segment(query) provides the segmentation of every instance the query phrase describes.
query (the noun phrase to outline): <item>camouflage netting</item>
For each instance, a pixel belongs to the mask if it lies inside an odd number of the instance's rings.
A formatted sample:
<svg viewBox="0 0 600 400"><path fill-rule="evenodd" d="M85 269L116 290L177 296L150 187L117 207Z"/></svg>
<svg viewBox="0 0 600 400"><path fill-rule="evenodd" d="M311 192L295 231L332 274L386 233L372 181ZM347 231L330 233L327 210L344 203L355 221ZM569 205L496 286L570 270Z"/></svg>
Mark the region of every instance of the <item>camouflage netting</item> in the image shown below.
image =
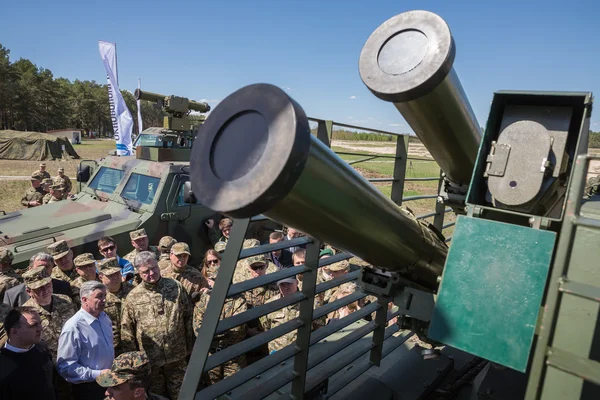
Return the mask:
<svg viewBox="0 0 600 400"><path fill-rule="evenodd" d="M69 141L64 137L58 137L44 133L34 132L28 132L9 130L0 130L0 159L23 160L35 160L76 159L81 159Z"/></svg>

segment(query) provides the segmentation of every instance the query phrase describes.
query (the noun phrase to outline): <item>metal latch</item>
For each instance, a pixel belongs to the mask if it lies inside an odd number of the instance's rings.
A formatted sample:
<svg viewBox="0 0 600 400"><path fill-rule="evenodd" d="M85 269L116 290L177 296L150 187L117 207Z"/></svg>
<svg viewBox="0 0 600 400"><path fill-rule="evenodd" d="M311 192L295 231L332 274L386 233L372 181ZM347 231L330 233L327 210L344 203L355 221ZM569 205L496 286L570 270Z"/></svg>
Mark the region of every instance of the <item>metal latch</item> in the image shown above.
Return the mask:
<svg viewBox="0 0 600 400"><path fill-rule="evenodd" d="M497 176L501 177L504 176L510 152L511 146L508 144L499 144L494 141L491 144L491 148L490 152L487 157L486 162L486 169L484 173L484 177L493 176Z"/></svg>

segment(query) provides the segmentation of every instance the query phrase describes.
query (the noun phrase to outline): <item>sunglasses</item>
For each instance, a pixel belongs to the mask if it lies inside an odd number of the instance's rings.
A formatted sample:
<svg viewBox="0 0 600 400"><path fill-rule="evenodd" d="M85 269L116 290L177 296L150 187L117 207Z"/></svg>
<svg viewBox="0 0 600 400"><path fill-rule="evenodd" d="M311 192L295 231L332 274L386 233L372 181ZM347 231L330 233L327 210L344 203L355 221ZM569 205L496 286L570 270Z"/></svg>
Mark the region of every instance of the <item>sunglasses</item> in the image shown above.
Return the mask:
<svg viewBox="0 0 600 400"><path fill-rule="evenodd" d="M104 248L99 251L105 252L103 251L111 251L115 249L115 245L111 245L109 246Z"/></svg>
<svg viewBox="0 0 600 400"><path fill-rule="evenodd" d="M213 259L215 260L207 260L207 264L219 264L219 260L217 259Z"/></svg>
<svg viewBox="0 0 600 400"><path fill-rule="evenodd" d="M262 270L266 268L266 264L257 264L259 265L254 264L252 265L250 265L250 267L253 271Z"/></svg>

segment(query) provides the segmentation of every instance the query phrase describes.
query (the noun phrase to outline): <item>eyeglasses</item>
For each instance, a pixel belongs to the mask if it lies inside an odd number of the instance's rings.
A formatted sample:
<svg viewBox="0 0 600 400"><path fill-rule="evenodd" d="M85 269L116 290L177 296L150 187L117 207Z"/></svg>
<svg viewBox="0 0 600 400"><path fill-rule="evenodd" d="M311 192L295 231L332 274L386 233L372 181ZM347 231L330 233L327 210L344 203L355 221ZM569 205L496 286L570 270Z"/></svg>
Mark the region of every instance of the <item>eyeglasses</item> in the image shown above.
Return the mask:
<svg viewBox="0 0 600 400"><path fill-rule="evenodd" d="M217 259L213 259L211 260L207 260L207 264L219 264L219 260Z"/></svg>
<svg viewBox="0 0 600 400"><path fill-rule="evenodd" d="M107 251L111 251L115 249L115 245L111 245L102 249L99 250L103 252Z"/></svg>
<svg viewBox="0 0 600 400"><path fill-rule="evenodd" d="M266 264L252 264L254 265L250 265L250 267L253 271L262 270L266 268Z"/></svg>

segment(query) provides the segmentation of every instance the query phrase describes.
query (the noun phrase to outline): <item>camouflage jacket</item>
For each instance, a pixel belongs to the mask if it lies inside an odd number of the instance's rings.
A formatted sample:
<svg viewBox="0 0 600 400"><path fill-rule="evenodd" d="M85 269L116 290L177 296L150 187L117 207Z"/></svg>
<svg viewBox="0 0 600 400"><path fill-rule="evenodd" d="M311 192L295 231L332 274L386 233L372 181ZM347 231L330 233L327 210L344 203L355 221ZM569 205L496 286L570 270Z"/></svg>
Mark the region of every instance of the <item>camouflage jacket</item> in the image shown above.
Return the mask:
<svg viewBox="0 0 600 400"><path fill-rule="evenodd" d="M4 298L4 294L6 290L11 288L21 283L22 279L20 275L18 275L12 268L8 270L0 273L0 300Z"/></svg>
<svg viewBox="0 0 600 400"><path fill-rule="evenodd" d="M67 194L72 190L72 183L69 177L65 175L61 176L59 175L54 178L53 179L54 184L59 185L61 184L65 186L65 190L64 193Z"/></svg>
<svg viewBox="0 0 600 400"><path fill-rule="evenodd" d="M47 203L49 204L50 203L58 202L63 200L62 196L61 198L57 198L52 195L51 196Z"/></svg>
<svg viewBox="0 0 600 400"><path fill-rule="evenodd" d="M88 281L86 280L81 276L78 276L77 278L73 280L70 284L73 290L73 287L77 288L77 291L79 291L84 282ZM95 281L101 282L100 281L100 280L97 275Z"/></svg>
<svg viewBox="0 0 600 400"><path fill-rule="evenodd" d="M184 360L191 352L194 342L194 337L192 329L192 308L188 295L180 284L171 278L162 278L154 285L143 282L131 290L123 302L122 308L121 331L121 343L122 351L145 351L152 362L154 368L167 364Z"/></svg>
<svg viewBox="0 0 600 400"><path fill-rule="evenodd" d="M76 273L74 266L73 269L68 273L67 273L63 271L57 266L55 266L52 270L51 276L52 278L64 281L70 283L76 279L79 275Z"/></svg>
<svg viewBox="0 0 600 400"><path fill-rule="evenodd" d="M43 177L43 179L47 179L51 178L51 177L48 171L44 171L38 170L36 172L42 175Z"/></svg>
<svg viewBox="0 0 600 400"><path fill-rule="evenodd" d="M158 260L158 264L161 270L161 271L168 267L171 264L169 254L161 254Z"/></svg>
<svg viewBox="0 0 600 400"><path fill-rule="evenodd" d="M29 204L30 201L38 201L41 205L45 192L43 192L41 188L37 189L31 187L26 190L25 196L22 197L21 201L21 205L23 206L30 207Z"/></svg>
<svg viewBox="0 0 600 400"><path fill-rule="evenodd" d="M266 330L274 328L297 317L299 313L299 304L294 304L283 308L265 316L260 317L261 324ZM269 342L268 347L270 353L274 351L280 350L292 343L296 341L297 335L297 330L294 330ZM281 294L270 299L270 301L275 301L281 298Z"/></svg>
<svg viewBox="0 0 600 400"><path fill-rule="evenodd" d="M107 290L105 310L104 310L111 320L113 333L113 343L115 350L115 356L121 354L120 348L121 338L120 334L122 313L122 303L125 298L133 288L133 286L127 282L122 282L119 290L114 293Z"/></svg>
<svg viewBox="0 0 600 400"><path fill-rule="evenodd" d="M138 250L134 248L133 250L123 257L122 258L128 261L133 265L135 258L139 252ZM148 251L152 252L154 253L157 260L159 260L161 254L159 250L156 246L149 246Z"/></svg>
<svg viewBox="0 0 600 400"><path fill-rule="evenodd" d="M279 290L275 284L271 284L259 287L258 287L248 291L244 292L247 304L253 307L257 307L262 305L269 301L272 298L279 295Z"/></svg>
<svg viewBox="0 0 600 400"><path fill-rule="evenodd" d="M242 341L246 335L246 323L233 328L223 333L214 336L210 351L213 352ZM246 299L241 294L226 299L222 309L220 319L228 318L241 313L247 310ZM199 333L202 323L204 314L206 311L210 298L210 293L203 293L201 296L194 309L193 321L194 331L197 337Z"/></svg>
<svg viewBox="0 0 600 400"><path fill-rule="evenodd" d="M52 197L53 199L53 197L50 193L46 193L48 194L45 194L42 200L42 204L47 204Z"/></svg>
<svg viewBox="0 0 600 400"><path fill-rule="evenodd" d="M45 308L37 304L32 297L24 303L23 306L29 306L35 308L40 315L42 326L42 338L47 344L52 356L52 360L56 360L59 338L63 325L77 312L77 308L70 298L66 296L58 294L52 294L52 311L48 312Z"/></svg>
<svg viewBox="0 0 600 400"><path fill-rule="evenodd" d="M8 338L7 337L6 330L5 332L4 327L3 323L8 313L12 308L12 307L6 304L2 303L0 303L0 348L4 347L5 344Z"/></svg>
<svg viewBox="0 0 600 400"><path fill-rule="evenodd" d="M185 266L182 271L177 270L171 263L161 271L161 275L168 278L174 279L180 282L190 297L195 292L200 293L201 288L208 288L209 286L208 282L198 270L188 265Z"/></svg>

